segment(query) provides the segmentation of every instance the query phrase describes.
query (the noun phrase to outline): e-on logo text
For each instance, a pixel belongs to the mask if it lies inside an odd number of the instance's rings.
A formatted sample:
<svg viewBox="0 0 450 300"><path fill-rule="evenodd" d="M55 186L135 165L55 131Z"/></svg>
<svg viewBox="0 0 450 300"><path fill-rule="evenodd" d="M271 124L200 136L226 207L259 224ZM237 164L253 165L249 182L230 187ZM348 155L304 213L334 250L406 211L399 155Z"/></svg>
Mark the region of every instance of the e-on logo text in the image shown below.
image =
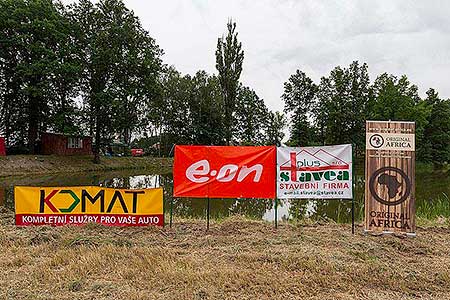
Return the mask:
<svg viewBox="0 0 450 300"><path fill-rule="evenodd" d="M215 178L219 182L229 182L233 180L237 176L237 182L241 182L248 176L253 172L253 182L259 182L263 171L263 166L260 164L256 164L250 167L246 166L242 166L240 169L238 165L231 164L227 164L221 167L219 171L210 169L210 165L208 160L201 160L194 163L186 169L186 178L195 183L204 183L210 180Z"/></svg>

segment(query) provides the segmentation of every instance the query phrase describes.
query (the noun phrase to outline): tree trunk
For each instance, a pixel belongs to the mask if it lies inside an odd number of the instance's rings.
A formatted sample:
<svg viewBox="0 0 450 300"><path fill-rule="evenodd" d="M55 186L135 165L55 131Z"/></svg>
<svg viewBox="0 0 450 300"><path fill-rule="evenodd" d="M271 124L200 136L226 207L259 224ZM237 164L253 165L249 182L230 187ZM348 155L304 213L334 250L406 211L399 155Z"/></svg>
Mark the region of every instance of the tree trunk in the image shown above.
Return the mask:
<svg viewBox="0 0 450 300"><path fill-rule="evenodd" d="M128 145L130 144L131 140L131 129L127 128L124 131L124 143Z"/></svg>
<svg viewBox="0 0 450 300"><path fill-rule="evenodd" d="M4 130L5 136L5 144L7 148L9 146L10 138L11 132L10 134L11 122L10 116L11 112L11 109L7 101L4 105L3 109L4 119L4 123L5 132ZM5 100L8 101L8 99Z"/></svg>
<svg viewBox="0 0 450 300"><path fill-rule="evenodd" d="M95 121L96 119L95 130L95 141L94 154L94 158L93 162L96 164L99 164L100 162L100 149L101 129L101 122L99 114L99 109L100 108L96 107L96 114Z"/></svg>
<svg viewBox="0 0 450 300"><path fill-rule="evenodd" d="M229 96L225 94L224 99L225 97L225 118L224 122L225 128L225 137L226 145L229 146L231 142L232 134L232 128L231 130L232 122L232 111L231 104L229 100Z"/></svg>
<svg viewBox="0 0 450 300"><path fill-rule="evenodd" d="M67 133L66 130L67 119L66 110L66 95L65 91L63 91L61 97L61 111L63 115L63 121L62 119L61 129L62 133Z"/></svg>
<svg viewBox="0 0 450 300"><path fill-rule="evenodd" d="M38 137L40 117L40 113L42 113L42 107L41 102L42 104L44 100L35 95L35 92L31 92L29 96L28 109L28 147L30 154L35 154L35 144ZM32 76L30 80L30 86L37 87L41 81L40 76Z"/></svg>
<svg viewBox="0 0 450 300"><path fill-rule="evenodd" d="M93 162L96 164L100 164L100 154L101 140L103 121L103 117L102 112L103 114L102 104L98 96L104 91L105 86L105 82L100 80L96 80L90 83L91 89L90 98L90 102L94 109L94 115L90 117L92 117L95 122L95 141L94 154L94 158ZM92 121L91 124L92 126Z"/></svg>
<svg viewBox="0 0 450 300"><path fill-rule="evenodd" d="M36 108L37 101L34 97L30 97L29 109L28 126L28 149L30 154L35 154L35 145L38 135L38 125L37 106Z"/></svg>

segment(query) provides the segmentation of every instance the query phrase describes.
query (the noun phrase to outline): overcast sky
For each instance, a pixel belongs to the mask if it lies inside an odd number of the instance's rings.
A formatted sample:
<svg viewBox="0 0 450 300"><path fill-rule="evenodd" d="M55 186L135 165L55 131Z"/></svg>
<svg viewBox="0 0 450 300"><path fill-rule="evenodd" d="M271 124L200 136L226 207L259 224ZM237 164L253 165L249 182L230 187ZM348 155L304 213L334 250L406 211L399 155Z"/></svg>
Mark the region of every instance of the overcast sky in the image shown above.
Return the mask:
<svg viewBox="0 0 450 300"><path fill-rule="evenodd" d="M412 83L417 84L422 97L428 88L434 87L443 98L450 98L450 1L419 1L405 0L349 1L231 0L177 0L159 1L129 0L124 3L140 17L143 25L164 51L164 62L175 66L180 72L192 74L199 70L215 73L215 51L218 37L226 33L226 23L229 17L237 22L237 28L245 53L242 82L254 89L272 110L283 110L283 104L280 98L283 91L283 84L296 69L300 69L317 82L337 65L347 66L354 60L368 63L372 82L379 73L386 72L396 75L406 74Z"/></svg>

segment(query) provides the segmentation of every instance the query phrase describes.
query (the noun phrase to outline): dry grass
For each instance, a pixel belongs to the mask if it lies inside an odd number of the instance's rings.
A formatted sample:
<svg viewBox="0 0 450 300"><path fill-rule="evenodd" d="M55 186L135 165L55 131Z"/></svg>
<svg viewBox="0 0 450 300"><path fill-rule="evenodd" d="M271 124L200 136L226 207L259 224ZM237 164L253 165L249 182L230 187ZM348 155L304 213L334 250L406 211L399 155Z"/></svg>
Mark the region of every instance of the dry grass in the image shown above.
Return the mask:
<svg viewBox="0 0 450 300"><path fill-rule="evenodd" d="M205 221L177 221L173 229L147 228L109 228L92 224L82 227L36 227L18 228L13 225L12 212L2 212L0 222L0 298L11 299L258 299L450 299L450 229L446 227L420 228L416 238L403 238L392 236L365 236L360 233L352 237L349 225L296 226L283 224L276 230L268 223L247 220L236 217L213 224L209 232L205 232Z"/></svg>

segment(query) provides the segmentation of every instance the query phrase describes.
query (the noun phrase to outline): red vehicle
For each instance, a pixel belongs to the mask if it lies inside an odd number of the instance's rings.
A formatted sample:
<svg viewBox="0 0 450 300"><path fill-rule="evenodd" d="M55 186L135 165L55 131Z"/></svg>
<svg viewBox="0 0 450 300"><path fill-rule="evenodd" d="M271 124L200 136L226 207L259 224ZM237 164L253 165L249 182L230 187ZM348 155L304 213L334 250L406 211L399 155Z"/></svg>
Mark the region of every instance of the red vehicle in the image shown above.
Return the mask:
<svg viewBox="0 0 450 300"><path fill-rule="evenodd" d="M133 157L142 156L144 155L144 150L142 149L131 149L131 154Z"/></svg>

